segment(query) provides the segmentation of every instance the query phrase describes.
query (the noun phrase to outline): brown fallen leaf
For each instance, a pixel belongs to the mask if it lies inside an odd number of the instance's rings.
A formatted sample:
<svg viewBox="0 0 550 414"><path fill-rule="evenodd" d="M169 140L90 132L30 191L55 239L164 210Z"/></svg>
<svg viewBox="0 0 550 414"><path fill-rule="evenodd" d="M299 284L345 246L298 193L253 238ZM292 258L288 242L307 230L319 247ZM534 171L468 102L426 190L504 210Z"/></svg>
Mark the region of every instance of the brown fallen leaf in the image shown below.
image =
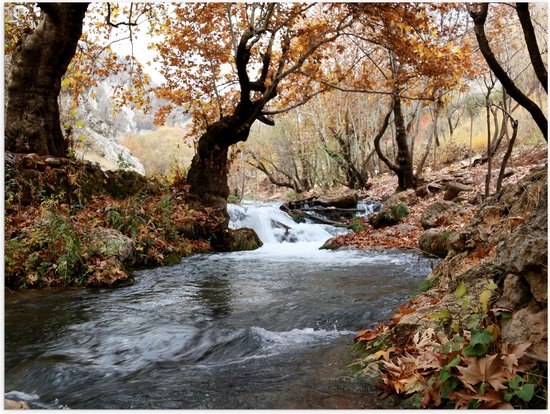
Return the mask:
<svg viewBox="0 0 550 414"><path fill-rule="evenodd" d="M473 386L481 382L489 383L496 391L506 389L508 388L504 383L510 380L514 376L503 366L502 361L499 357L499 353L481 358L471 357L462 357L467 366L465 367L457 367L461 374L459 378L468 389L474 392L477 392Z"/></svg>

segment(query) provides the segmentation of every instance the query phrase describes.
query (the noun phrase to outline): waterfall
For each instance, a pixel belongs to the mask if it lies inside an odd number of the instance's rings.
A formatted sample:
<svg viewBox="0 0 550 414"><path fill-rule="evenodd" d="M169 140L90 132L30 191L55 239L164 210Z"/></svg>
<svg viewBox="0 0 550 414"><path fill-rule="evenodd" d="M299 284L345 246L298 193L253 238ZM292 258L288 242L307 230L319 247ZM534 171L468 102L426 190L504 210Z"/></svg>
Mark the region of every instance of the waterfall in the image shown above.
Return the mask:
<svg viewBox="0 0 550 414"><path fill-rule="evenodd" d="M309 223L297 223L287 214L279 209L280 203L253 203L255 204L241 205L228 204L228 212L230 216L230 220L229 227L233 229L244 227L249 227L254 229L264 244L311 242L323 242L335 235L347 232L347 230L328 225L324 225Z"/></svg>

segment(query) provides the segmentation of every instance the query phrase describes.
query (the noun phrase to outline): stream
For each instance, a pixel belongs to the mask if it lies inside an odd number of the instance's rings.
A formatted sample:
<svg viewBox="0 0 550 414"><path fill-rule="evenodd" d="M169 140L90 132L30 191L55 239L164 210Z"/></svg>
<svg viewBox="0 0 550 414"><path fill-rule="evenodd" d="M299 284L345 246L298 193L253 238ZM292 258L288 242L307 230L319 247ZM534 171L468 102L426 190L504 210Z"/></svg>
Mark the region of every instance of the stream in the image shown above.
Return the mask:
<svg viewBox="0 0 550 414"><path fill-rule="evenodd" d="M349 349L358 330L371 327L391 317L395 308L407 300L413 290L430 271L429 261L416 254L397 252L365 252L350 250L318 250L325 240L343 230L329 226L294 222L274 204L251 204L243 206L229 206L232 227L254 227L265 245L255 251L198 255L183 259L181 264L136 272L134 286L111 290L103 289L6 292L5 297L5 398L27 401L34 408L107 409L189 409L254 408L258 409L313 408L389 408L388 404L377 397L378 391L357 386L345 378L350 375L344 367L351 362Z"/></svg>

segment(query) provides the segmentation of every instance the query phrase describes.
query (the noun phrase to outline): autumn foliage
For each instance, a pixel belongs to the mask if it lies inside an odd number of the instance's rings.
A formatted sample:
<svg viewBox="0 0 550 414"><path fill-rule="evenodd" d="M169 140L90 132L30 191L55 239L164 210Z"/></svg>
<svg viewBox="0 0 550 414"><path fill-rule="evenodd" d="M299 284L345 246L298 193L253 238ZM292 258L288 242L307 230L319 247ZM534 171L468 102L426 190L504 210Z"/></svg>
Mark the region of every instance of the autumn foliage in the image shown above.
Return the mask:
<svg viewBox="0 0 550 414"><path fill-rule="evenodd" d="M513 408L530 403L535 395L535 389L540 389L544 384L539 371L533 369L535 365L534 361L525 355L532 343L528 342L516 345L511 345L500 340L499 320L510 316L506 309L496 308L488 309L489 295L480 296L481 307L478 314L472 316L467 328L459 328L455 319L460 317L444 311L430 316L439 321L437 328L427 328L408 337L398 336L393 329L404 315L413 314L415 307L423 300L422 295L399 307L388 325L380 324L375 328L359 332L355 339L356 347L368 355L351 365L360 375L375 379L386 396L393 393L412 398L412 403L418 407L443 408ZM456 296L464 295L466 291L459 286ZM496 287L489 286L488 293Z"/></svg>

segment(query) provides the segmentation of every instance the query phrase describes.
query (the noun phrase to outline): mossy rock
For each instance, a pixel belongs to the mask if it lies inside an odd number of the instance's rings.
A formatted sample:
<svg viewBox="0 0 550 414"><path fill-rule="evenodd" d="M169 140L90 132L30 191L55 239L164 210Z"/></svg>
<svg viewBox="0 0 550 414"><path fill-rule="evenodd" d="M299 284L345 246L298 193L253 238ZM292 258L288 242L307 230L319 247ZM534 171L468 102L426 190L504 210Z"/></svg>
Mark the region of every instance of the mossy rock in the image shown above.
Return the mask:
<svg viewBox="0 0 550 414"><path fill-rule="evenodd" d="M134 171L121 170L104 172L97 163L64 158L60 158L58 163L53 163L52 166L46 165L40 169L25 164L24 160L29 159L23 154L19 154L6 152L4 156L5 164L5 196L8 204L37 205L50 198L56 197L59 202L84 205L95 196L102 195L110 195L116 198L122 198L141 193L158 194L162 189L158 180L146 177Z"/></svg>
<svg viewBox="0 0 550 414"><path fill-rule="evenodd" d="M441 258L445 258L449 251L449 238L451 234L449 231L443 231L435 229L430 229L423 233L419 240L419 246L421 250L425 253L429 255L436 256Z"/></svg>
<svg viewBox="0 0 550 414"><path fill-rule="evenodd" d="M262 246L263 244L254 230L250 228L242 228L234 230L228 230L228 238L227 251L233 251L254 250Z"/></svg>
<svg viewBox="0 0 550 414"><path fill-rule="evenodd" d="M123 198L132 195L144 192L146 193L153 194L160 192L160 185L144 176L134 171L126 170L119 170L115 171L107 171L106 174L108 178L107 180L106 189L110 195L116 198Z"/></svg>
<svg viewBox="0 0 550 414"><path fill-rule="evenodd" d="M408 215L409 211L408 207L402 203L396 203L398 204L384 206L382 210L377 213L369 218L369 222L373 228L377 229L385 227L397 225Z"/></svg>

